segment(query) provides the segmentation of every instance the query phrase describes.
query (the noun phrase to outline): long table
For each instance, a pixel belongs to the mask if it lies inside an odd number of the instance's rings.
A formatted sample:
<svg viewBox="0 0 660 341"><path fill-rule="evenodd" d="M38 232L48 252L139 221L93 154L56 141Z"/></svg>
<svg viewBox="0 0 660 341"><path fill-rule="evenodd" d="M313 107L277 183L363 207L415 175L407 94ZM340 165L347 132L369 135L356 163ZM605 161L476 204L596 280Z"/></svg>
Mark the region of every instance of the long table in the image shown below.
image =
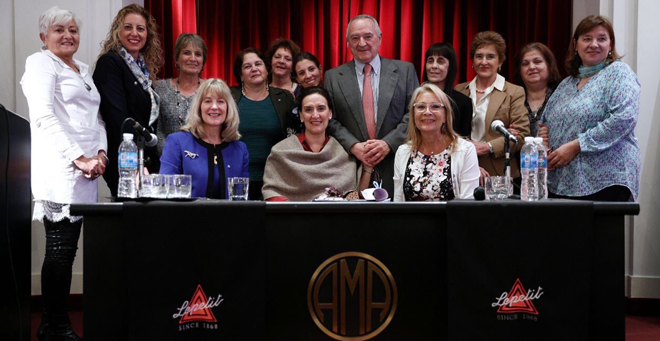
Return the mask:
<svg viewBox="0 0 660 341"><path fill-rule="evenodd" d="M443 203L278 203L199 200L188 202L153 201L72 205L72 214L85 215L84 250L84 339L89 340L346 340L624 340L624 216L639 214L638 203L600 203L553 200L535 202L507 201L497 202L455 201Z"/></svg>

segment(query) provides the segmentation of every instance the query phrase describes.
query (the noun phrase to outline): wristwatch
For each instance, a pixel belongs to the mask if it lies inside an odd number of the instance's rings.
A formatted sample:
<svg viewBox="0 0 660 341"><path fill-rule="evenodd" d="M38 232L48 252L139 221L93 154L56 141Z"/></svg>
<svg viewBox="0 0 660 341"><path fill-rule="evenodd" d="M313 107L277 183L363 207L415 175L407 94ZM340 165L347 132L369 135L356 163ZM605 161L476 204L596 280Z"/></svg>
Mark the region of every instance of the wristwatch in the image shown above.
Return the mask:
<svg viewBox="0 0 660 341"><path fill-rule="evenodd" d="M489 142L487 142L489 151L490 154L494 154L494 150L492 144Z"/></svg>

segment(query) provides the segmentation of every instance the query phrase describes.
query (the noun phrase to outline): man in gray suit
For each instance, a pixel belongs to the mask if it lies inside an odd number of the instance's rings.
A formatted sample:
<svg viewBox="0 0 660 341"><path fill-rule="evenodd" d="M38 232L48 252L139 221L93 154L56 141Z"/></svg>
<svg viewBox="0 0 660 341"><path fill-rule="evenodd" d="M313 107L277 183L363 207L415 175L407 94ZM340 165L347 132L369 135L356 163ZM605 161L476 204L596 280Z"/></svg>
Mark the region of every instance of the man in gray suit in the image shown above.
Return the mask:
<svg viewBox="0 0 660 341"><path fill-rule="evenodd" d="M382 34L377 22L373 17L366 15L358 15L349 22L347 29L347 45L350 49L354 59L325 73L325 88L329 91L334 103L333 119L329 123L329 133L349 152L366 165L377 169L381 177L383 186L392 198L394 192L393 177L394 156L398 147L406 140L409 120L408 107L412 92L419 86L418 76L412 63L382 58L378 54L382 38ZM364 88L368 91L365 95Z"/></svg>

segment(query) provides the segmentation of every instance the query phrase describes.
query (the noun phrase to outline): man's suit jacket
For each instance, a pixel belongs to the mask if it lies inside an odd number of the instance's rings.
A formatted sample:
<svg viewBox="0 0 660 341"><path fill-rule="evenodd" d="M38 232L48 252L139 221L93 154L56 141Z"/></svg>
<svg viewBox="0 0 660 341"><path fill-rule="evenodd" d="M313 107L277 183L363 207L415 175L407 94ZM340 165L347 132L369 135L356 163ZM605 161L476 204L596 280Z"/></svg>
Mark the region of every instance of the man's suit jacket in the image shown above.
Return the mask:
<svg viewBox="0 0 660 341"><path fill-rule="evenodd" d="M98 58L93 76L94 82L101 96L100 112L106 125L108 147L107 154L110 162L103 176L113 196L117 196L118 175L118 148L123 139L122 133L128 133L137 134L129 124L123 126L124 120L129 117L134 119L144 127L149 127L149 121L151 109L151 101L149 93L145 91L124 61L117 53L110 51ZM145 147L145 157L148 161L147 167L150 172L157 173L159 169L159 158L155 147Z"/></svg>
<svg viewBox="0 0 660 341"><path fill-rule="evenodd" d="M378 111L376 121L376 138L385 141L389 146L391 151L377 167L383 181L383 186L392 197L394 192L393 177L394 156L399 146L405 142L407 136L409 117L409 105L413 91L420 85L414 66L410 63L381 57L381 64L378 101ZM344 148L348 152L355 143L363 142L369 139L362 107L362 99L355 69L355 61L351 61L325 73L325 87L331 95L334 105L333 119L329 121L328 131Z"/></svg>
<svg viewBox="0 0 660 341"><path fill-rule="evenodd" d="M501 120L507 128L512 124L521 132L517 137L519 150L524 143L524 137L529 136L529 120L527 114L527 110L524 105L525 99L525 92L523 88L506 81L503 90L494 89L492 93L486 114L485 123L486 127L485 138L486 142L490 142L493 147L494 154L479 155L479 166L483 168L492 176L500 175L504 175L504 165L505 161L504 146L504 138L499 133L493 132L489 125L495 120ZM511 175L514 179L520 176L518 162L514 159L515 151L511 150L510 154L512 159L511 164ZM457 84L454 89L470 97L469 82Z"/></svg>

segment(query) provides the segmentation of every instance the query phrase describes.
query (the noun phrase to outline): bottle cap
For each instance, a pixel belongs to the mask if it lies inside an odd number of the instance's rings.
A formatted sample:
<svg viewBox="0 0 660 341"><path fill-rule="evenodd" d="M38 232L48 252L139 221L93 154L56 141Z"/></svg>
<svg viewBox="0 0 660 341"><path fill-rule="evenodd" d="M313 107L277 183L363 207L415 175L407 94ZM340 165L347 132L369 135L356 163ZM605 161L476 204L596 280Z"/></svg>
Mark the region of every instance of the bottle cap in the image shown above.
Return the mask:
<svg viewBox="0 0 660 341"><path fill-rule="evenodd" d="M543 138L539 137L535 137L534 139L534 143L537 144L542 144L543 140Z"/></svg>
<svg viewBox="0 0 660 341"><path fill-rule="evenodd" d="M123 133L123 140L133 140L133 134L131 133Z"/></svg>
<svg viewBox="0 0 660 341"><path fill-rule="evenodd" d="M528 136L526 138L525 136L525 140L524 138L525 143L533 143L534 141L534 137Z"/></svg>

